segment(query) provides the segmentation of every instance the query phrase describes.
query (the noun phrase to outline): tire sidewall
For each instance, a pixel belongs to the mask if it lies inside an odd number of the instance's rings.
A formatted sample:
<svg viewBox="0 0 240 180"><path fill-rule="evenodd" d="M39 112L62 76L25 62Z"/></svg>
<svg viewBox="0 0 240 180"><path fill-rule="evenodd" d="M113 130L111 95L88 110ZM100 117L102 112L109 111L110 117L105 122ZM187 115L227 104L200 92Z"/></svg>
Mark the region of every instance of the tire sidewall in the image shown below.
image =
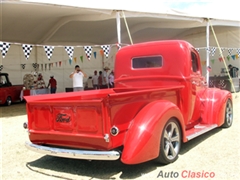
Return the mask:
<svg viewBox="0 0 240 180"><path fill-rule="evenodd" d="M225 110L224 119L224 123L222 127L227 128L231 127L233 122L233 105L231 100L229 99L228 99L225 105ZM231 119L232 118L230 125L227 121L227 116L226 118L227 114L227 107L230 102L231 105L232 115Z"/></svg>
<svg viewBox="0 0 240 180"><path fill-rule="evenodd" d="M12 100L10 96L8 96L6 100L6 105L9 106L12 104ZM10 104L9 102L10 100Z"/></svg>
<svg viewBox="0 0 240 180"><path fill-rule="evenodd" d="M165 125L162 132L160 140L160 151L158 159L160 163L165 164L167 164L172 163L178 159L178 155L180 151L182 142L182 132L179 124L177 120L173 118L172 118L168 120ZM179 144L179 149L175 158L171 159L168 159L164 152L164 132L168 124L172 122L174 122L178 128L179 132L180 139Z"/></svg>

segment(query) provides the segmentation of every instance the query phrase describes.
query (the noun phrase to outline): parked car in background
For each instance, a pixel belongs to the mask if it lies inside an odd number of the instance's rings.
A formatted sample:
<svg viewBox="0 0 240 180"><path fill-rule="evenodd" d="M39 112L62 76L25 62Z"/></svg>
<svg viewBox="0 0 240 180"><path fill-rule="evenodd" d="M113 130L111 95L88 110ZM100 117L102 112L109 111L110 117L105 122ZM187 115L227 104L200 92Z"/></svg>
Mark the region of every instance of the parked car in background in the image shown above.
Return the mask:
<svg viewBox="0 0 240 180"><path fill-rule="evenodd" d="M3 104L8 105L8 106L12 104L12 102L21 101L20 96L21 90L23 89L23 85L12 85L12 84L9 80L8 74L6 73L0 73L0 104Z"/></svg>

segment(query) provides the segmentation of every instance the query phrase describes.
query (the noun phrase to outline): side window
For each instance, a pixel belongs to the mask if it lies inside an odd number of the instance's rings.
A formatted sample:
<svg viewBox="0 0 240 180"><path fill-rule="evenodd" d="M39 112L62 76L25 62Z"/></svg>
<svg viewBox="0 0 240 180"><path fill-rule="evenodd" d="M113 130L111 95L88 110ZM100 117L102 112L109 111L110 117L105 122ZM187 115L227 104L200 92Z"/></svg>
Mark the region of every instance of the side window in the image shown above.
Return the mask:
<svg viewBox="0 0 240 180"><path fill-rule="evenodd" d="M193 52L191 52L191 56L192 66L192 70L193 72L197 72L199 70L197 57L195 53Z"/></svg>
<svg viewBox="0 0 240 180"><path fill-rule="evenodd" d="M5 76L3 75L1 76L0 77L0 86L7 86L7 81Z"/></svg>
<svg viewBox="0 0 240 180"><path fill-rule="evenodd" d="M153 56L149 57L143 57L133 58L132 61L132 68L136 69L143 68L157 68L162 67L162 56Z"/></svg>
<svg viewBox="0 0 240 180"><path fill-rule="evenodd" d="M6 84L7 83L6 78L5 76L0 76L0 83L2 84Z"/></svg>

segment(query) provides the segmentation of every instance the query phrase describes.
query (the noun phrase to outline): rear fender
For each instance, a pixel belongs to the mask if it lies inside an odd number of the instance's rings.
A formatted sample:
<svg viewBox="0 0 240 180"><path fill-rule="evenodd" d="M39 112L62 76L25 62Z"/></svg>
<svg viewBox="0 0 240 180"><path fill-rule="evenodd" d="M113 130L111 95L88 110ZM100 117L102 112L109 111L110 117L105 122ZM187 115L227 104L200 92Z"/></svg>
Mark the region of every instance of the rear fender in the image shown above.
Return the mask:
<svg viewBox="0 0 240 180"><path fill-rule="evenodd" d="M163 128L165 124L169 119L173 117L177 119L183 131L184 124L183 126L184 121L181 113L178 107L174 103L167 101L161 100L159 101L155 101L147 105L137 114L129 128L124 141L124 147L121 158L121 161L126 164L135 164L151 160L157 158L159 154L160 146L160 140Z"/></svg>
<svg viewBox="0 0 240 180"><path fill-rule="evenodd" d="M232 95L229 91L212 88L210 89L209 89L205 92L204 97L201 97L203 113L202 116L202 123L211 124L216 124L219 126L221 126L224 122L225 116L224 118L225 114L226 103L229 98L232 102Z"/></svg>

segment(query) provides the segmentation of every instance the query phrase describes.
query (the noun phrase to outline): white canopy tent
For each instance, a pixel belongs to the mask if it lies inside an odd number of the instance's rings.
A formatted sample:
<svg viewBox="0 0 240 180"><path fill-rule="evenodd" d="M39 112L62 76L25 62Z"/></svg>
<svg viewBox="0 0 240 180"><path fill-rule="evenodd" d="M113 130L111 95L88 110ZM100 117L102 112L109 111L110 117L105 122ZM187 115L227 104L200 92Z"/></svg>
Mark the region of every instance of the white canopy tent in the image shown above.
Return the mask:
<svg viewBox="0 0 240 180"><path fill-rule="evenodd" d="M130 35L134 43L157 40L178 39L183 39L188 41L196 47L201 47L216 46L216 42L210 31L210 37L207 36L207 30L208 18L211 19L211 23L214 27L216 34L221 37L219 41L222 47L240 48L240 21L238 17L233 16L229 18L217 16L210 14L206 16L189 14L160 6L157 1L147 3L143 1L122 1L118 3L108 0L102 0L100 4L98 0L78 1L71 0L65 1L43 0L24 0L20 1L1 1L0 8L0 22L1 28L0 37L0 41L4 42L26 44L30 44L36 46L46 45L57 46L99 46L105 44L109 44L113 45L120 42L123 44L131 44ZM36 48L35 57L32 61L39 63L38 48ZM1 57L0 64L7 64L5 59ZM209 59L205 56L207 63L209 65ZM12 56L12 60L16 58ZM128 34L127 27L130 33Z"/></svg>
<svg viewBox="0 0 240 180"><path fill-rule="evenodd" d="M117 42L116 17L116 13L124 11L134 43L152 40L169 39L177 38L183 33L185 33L193 28L202 27L206 27L207 23L205 18L212 18L212 26L240 27L240 20L233 19L222 19L215 17L196 16L160 7L156 4L148 3L142 4L135 1L117 3L113 1L102 0L101 3L93 0L83 1L76 1L72 0L56 2L52 0L25 0L23 1L2 1L0 10L1 18L1 34L0 41L17 42L29 44L60 45L88 45L113 44ZM130 44L129 38L125 26L121 27L121 41L125 44ZM125 24L123 18L121 18L121 24ZM137 3L137 5L130 5L131 2Z"/></svg>

